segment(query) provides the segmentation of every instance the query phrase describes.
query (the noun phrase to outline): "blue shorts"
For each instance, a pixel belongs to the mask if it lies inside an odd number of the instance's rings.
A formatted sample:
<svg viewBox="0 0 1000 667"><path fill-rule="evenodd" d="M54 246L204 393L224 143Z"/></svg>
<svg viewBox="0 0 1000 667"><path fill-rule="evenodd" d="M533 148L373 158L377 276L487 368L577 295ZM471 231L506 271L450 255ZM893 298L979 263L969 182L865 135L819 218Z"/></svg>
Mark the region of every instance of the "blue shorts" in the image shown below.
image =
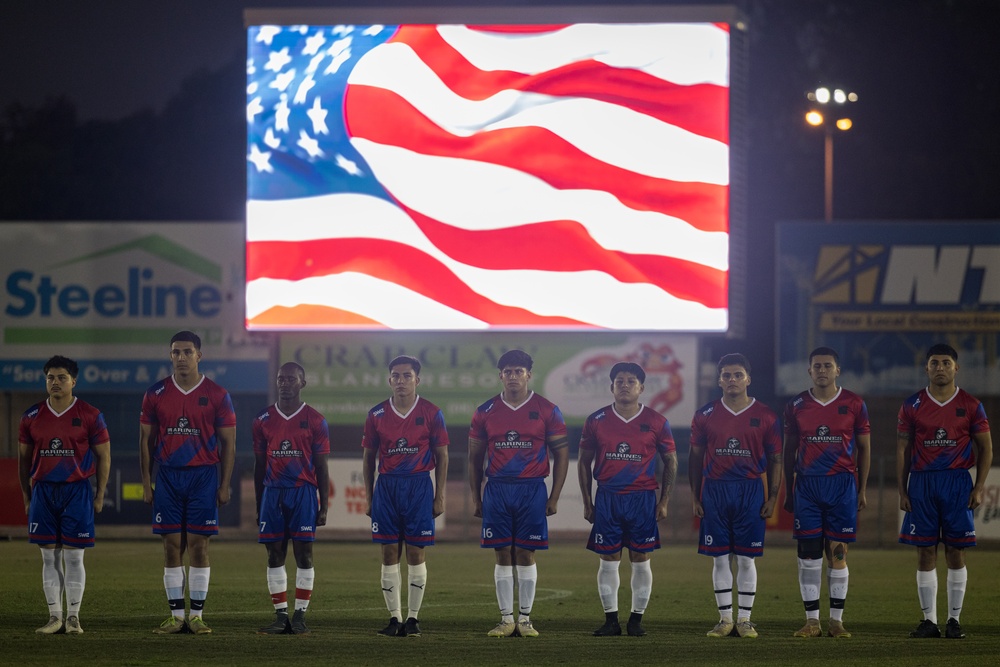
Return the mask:
<svg viewBox="0 0 1000 667"><path fill-rule="evenodd" d="M793 538L798 539L812 539L822 537L828 540L847 543L856 541L857 515L857 489L854 475L849 473L840 473L835 475L825 476L796 476L794 490L794 521Z"/></svg>
<svg viewBox="0 0 1000 667"><path fill-rule="evenodd" d="M433 514L433 488L429 472L415 474L397 475L379 475L375 483L372 501L371 528L373 543L392 544L404 541L408 544L419 547L430 546L435 543L435 524Z"/></svg>
<svg viewBox="0 0 1000 667"><path fill-rule="evenodd" d="M757 478L735 481L704 480L701 499L705 516L700 520L699 553L713 557L729 553L751 557L762 557L764 541L766 520L760 516L760 509L764 502L764 489L762 480Z"/></svg>
<svg viewBox="0 0 1000 667"><path fill-rule="evenodd" d="M481 548L497 548L513 547L530 551L548 549L547 519L546 515L547 491L543 478L534 478L521 481L487 481L483 496Z"/></svg>
<svg viewBox="0 0 1000 667"><path fill-rule="evenodd" d="M194 534L209 536L218 534L218 507L217 503L218 481L218 471L215 465L173 468L169 467L159 467L154 494L152 533L157 534L173 534L186 532Z"/></svg>
<svg viewBox="0 0 1000 667"><path fill-rule="evenodd" d="M316 487L308 484L297 487L282 488L278 487L264 487L259 514L259 543L267 543L282 542L287 539L310 542L315 540L316 520L319 502Z"/></svg>
<svg viewBox="0 0 1000 667"><path fill-rule="evenodd" d="M908 492L912 511L905 513L898 542L914 546L934 546L941 540L948 546L956 548L976 547L976 536L972 510L967 507L973 484L969 471L964 469L954 469L939 471L910 473Z"/></svg>
<svg viewBox="0 0 1000 667"><path fill-rule="evenodd" d="M63 483L37 482L33 483L28 517L29 543L44 545L54 544L62 546L81 548L94 547L94 519L93 492L89 479Z"/></svg>
<svg viewBox="0 0 1000 667"><path fill-rule="evenodd" d="M588 549L602 555L617 554L626 546L631 552L642 552L647 553L660 548L658 525L655 518L656 512L656 502L655 491L649 490L621 493L607 491L599 486L596 493L594 523L587 545Z"/></svg>

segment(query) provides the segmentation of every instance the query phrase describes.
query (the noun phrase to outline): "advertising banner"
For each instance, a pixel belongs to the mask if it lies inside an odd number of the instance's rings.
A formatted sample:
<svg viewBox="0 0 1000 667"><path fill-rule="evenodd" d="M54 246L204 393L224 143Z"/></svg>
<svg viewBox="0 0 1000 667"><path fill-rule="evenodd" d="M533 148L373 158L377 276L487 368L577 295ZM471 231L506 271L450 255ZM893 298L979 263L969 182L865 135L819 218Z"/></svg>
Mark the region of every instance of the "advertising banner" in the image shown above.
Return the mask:
<svg viewBox="0 0 1000 667"><path fill-rule="evenodd" d="M814 223L790 222L777 225L777 393L791 396L801 390L809 352L820 345L831 346L841 354L842 384L866 396L908 394L927 384L923 367L927 348L941 341L960 351L960 386L976 395L996 395L1000 388L995 378L1000 377L1000 222L902 222Z"/></svg>

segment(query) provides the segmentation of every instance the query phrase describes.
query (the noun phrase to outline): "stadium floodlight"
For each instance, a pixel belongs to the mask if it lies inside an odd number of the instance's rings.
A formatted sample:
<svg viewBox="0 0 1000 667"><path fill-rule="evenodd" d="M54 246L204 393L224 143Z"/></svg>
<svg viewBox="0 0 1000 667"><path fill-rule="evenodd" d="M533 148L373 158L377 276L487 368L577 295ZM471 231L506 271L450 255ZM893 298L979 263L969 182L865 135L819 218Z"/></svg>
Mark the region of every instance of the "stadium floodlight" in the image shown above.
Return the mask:
<svg viewBox="0 0 1000 667"><path fill-rule="evenodd" d="M832 92L826 87L818 87L817 89L806 93L807 99L825 109L829 113L825 115L815 108L810 109L805 115L806 122L811 126L825 128L824 149L824 218L827 223L832 221L833 211L833 127L844 132L853 128L853 122L846 114L846 109L842 105L858 101L858 94L836 87Z"/></svg>

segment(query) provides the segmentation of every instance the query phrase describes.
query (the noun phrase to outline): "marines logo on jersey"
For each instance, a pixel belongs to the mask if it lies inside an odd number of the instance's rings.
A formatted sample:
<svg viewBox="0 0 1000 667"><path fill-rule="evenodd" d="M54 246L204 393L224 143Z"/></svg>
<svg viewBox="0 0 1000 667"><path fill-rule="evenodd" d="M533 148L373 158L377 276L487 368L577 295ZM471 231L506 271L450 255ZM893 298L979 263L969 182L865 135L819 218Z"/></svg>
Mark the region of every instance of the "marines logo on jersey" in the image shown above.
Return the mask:
<svg viewBox="0 0 1000 667"><path fill-rule="evenodd" d="M506 440L492 443L495 449L532 449L532 444L530 440L522 440L518 431L514 430L508 430L505 435Z"/></svg>
<svg viewBox="0 0 1000 667"><path fill-rule="evenodd" d="M937 447L953 447L957 446L957 441L948 437L948 433L946 429L942 427L939 427L935 429L934 439L922 441L925 447L939 448Z"/></svg>
<svg viewBox="0 0 1000 667"><path fill-rule="evenodd" d="M743 449L741 441L736 437L731 437L727 439L725 448L717 448L714 452L716 456L723 456L750 457L751 453L748 449Z"/></svg>
<svg viewBox="0 0 1000 667"><path fill-rule="evenodd" d="M201 429L191 427L188 418L182 416L178 418L176 427L169 427L165 430L167 435L194 436L201 436Z"/></svg>
<svg viewBox="0 0 1000 667"><path fill-rule="evenodd" d="M272 458L301 458L304 454L302 451L293 447L293 443L287 439L282 440L277 449L276 449L271 452Z"/></svg>
<svg viewBox="0 0 1000 667"><path fill-rule="evenodd" d="M620 442L616 447L615 451L606 453L605 458L607 460L637 462L641 462L642 458L641 454L635 454L631 453L631 446L626 442Z"/></svg>
<svg viewBox="0 0 1000 667"><path fill-rule="evenodd" d="M63 441L57 437L56 438L52 438L48 444L48 447L40 450L38 455L45 457L73 457L74 455L72 448L65 448Z"/></svg>
<svg viewBox="0 0 1000 667"><path fill-rule="evenodd" d="M406 437L400 437L386 453L388 455L413 455L419 453L419 448L415 446L410 447Z"/></svg>

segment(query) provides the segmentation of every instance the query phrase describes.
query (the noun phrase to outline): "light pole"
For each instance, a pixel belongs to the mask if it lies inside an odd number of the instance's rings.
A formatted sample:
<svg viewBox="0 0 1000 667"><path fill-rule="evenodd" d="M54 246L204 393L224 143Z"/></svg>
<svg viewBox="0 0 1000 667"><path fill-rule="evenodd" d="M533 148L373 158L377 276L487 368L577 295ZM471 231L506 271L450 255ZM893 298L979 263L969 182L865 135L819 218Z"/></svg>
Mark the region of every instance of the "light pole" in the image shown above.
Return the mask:
<svg viewBox="0 0 1000 667"><path fill-rule="evenodd" d="M857 94L837 88L832 91L824 86L806 94L807 98L815 105L805 114L805 120L809 125L825 128L824 153L824 220L831 223L833 216L833 141L834 127L842 131L848 131L853 124L847 113L846 104L856 102L858 98ZM819 109L826 111L825 115Z"/></svg>

